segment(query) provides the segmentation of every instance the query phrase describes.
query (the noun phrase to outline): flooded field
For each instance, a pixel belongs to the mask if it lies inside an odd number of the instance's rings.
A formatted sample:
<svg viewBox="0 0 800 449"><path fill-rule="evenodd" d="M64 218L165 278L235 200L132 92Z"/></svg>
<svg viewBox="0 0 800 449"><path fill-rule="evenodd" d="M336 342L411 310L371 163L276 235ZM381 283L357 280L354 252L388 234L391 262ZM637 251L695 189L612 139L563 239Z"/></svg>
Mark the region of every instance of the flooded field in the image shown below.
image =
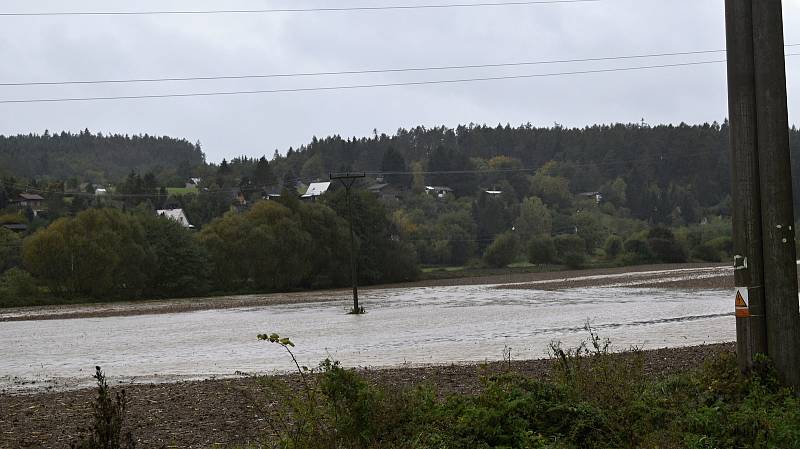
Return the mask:
<svg viewBox="0 0 800 449"><path fill-rule="evenodd" d="M552 289L546 284L531 283L497 287L488 285L380 289L365 291L362 301L368 312L365 316L347 316L348 301L330 301L207 310L191 312L92 318L0 322L0 390L21 392L55 388L72 388L90 385L94 365L101 365L114 380L124 382L164 381L289 370L291 361L281 348L257 341L256 334L275 332L293 339L300 364L313 366L328 356L351 366L385 367L406 364L431 364L502 359L504 347L511 348L513 359L534 358L546 355L550 341L559 340L571 346L586 336L582 326L587 320L619 350L634 345L649 348L691 345L735 340L735 324L730 290L718 289L641 288L623 275L609 278L586 280L602 286ZM722 269L669 270L645 275L649 284L655 279L677 280L720 275Z"/></svg>

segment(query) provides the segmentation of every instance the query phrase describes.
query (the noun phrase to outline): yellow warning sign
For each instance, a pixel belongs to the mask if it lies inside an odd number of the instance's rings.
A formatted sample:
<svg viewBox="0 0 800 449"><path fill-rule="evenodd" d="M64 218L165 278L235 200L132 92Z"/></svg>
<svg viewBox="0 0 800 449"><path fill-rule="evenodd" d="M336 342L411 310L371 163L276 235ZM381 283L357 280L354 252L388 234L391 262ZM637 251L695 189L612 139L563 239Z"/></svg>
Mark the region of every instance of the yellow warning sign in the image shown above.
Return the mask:
<svg viewBox="0 0 800 449"><path fill-rule="evenodd" d="M747 287L737 287L736 291L735 302L735 314L737 318L746 318L750 316L749 305L749 293Z"/></svg>

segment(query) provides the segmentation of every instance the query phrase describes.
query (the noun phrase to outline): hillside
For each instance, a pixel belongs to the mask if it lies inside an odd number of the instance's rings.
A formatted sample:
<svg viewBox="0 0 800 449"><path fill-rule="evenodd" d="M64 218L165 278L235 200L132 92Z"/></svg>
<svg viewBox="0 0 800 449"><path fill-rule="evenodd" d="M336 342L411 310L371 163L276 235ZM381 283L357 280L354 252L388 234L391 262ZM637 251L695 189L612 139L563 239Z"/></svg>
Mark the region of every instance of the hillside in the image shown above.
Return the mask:
<svg viewBox="0 0 800 449"><path fill-rule="evenodd" d="M63 132L59 134L35 134L11 136L0 136L0 175L47 180L67 180L71 178L94 183L114 182L122 179L132 171L143 173L152 171L163 183L172 183L190 176L194 168L205 164L205 157L199 146L182 139L144 135L112 135L92 134L87 130L76 134Z"/></svg>
<svg viewBox="0 0 800 449"><path fill-rule="evenodd" d="M670 223L677 207L686 222L697 221L705 208L725 207L730 191L730 167L727 123L715 124L641 126L637 124L596 125L591 127L567 129L557 125L549 128L498 126L470 126L401 129L394 135L376 135L370 138L345 139L337 135L317 140L272 162L274 172L280 177L298 176L305 180L325 177L329 171L345 169L373 172L381 171L460 172L452 174L426 174L423 181L428 185L448 185L460 195L473 195L480 189L494 188L509 191L509 184L520 200L528 194L526 179L552 160L557 162L547 174L567 179L571 193L598 191L614 194L613 184L619 177L624 183L625 207L631 211L633 217L656 223ZM800 132L794 127L791 132L794 173L800 173ZM495 169L501 173L468 173ZM795 176L795 190L800 192L800 184ZM497 159L498 155L513 159ZM403 181L411 183L408 175Z"/></svg>

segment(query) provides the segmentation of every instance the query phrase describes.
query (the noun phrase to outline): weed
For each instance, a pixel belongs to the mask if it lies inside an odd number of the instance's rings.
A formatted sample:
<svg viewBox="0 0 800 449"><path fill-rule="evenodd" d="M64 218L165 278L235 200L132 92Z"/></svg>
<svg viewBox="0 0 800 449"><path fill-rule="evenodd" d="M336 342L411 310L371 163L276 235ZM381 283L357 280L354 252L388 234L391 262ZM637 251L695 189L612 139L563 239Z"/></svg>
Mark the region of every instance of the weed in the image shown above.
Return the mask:
<svg viewBox="0 0 800 449"><path fill-rule="evenodd" d="M88 435L83 441L71 443L71 449L135 449L135 441L130 431L125 431L125 417L127 402L125 390L115 394L113 399L105 377L99 365L94 376L96 380L98 396L93 406L93 422Z"/></svg>

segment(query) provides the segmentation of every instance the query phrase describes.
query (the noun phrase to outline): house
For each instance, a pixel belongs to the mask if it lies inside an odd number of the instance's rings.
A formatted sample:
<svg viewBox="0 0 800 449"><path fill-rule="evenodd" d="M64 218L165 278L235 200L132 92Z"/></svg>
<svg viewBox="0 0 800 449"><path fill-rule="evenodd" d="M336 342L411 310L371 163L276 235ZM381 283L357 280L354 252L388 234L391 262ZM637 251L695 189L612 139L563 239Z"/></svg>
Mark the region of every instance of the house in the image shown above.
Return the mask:
<svg viewBox="0 0 800 449"><path fill-rule="evenodd" d="M443 199L453 194L453 189L445 186L426 186L425 189L426 194L433 195L440 199Z"/></svg>
<svg viewBox="0 0 800 449"><path fill-rule="evenodd" d="M30 208L34 210L34 211L38 209L41 210L45 199L41 196L37 194L21 193L16 200L11 201L16 204L22 208Z"/></svg>
<svg viewBox="0 0 800 449"><path fill-rule="evenodd" d="M46 214L46 209L44 204L45 198L38 194L24 193L20 193L18 197L9 202L10 204L20 209L28 209L32 211L34 217L38 217Z"/></svg>
<svg viewBox="0 0 800 449"><path fill-rule="evenodd" d="M194 226L190 224L183 210L184 209L169 209L165 210L160 210L156 211L157 215L166 217L177 222L186 228L194 229Z"/></svg>
<svg viewBox="0 0 800 449"><path fill-rule="evenodd" d="M198 187L202 180L202 178L198 178L194 177L196 178L189 178L186 182L185 184L185 188L189 189L196 188Z"/></svg>
<svg viewBox="0 0 800 449"><path fill-rule="evenodd" d="M602 202L603 198L603 196L601 192L582 192L584 193L580 193L576 196L587 198L591 198L595 200L598 204Z"/></svg>
<svg viewBox="0 0 800 449"><path fill-rule="evenodd" d="M4 228L10 231L17 233L23 233L27 231L28 227L28 225L23 223L5 223L7 224L0 225L0 227Z"/></svg>
<svg viewBox="0 0 800 449"><path fill-rule="evenodd" d="M95 196L104 196L108 194L108 192L106 188L96 188L95 191Z"/></svg>
<svg viewBox="0 0 800 449"><path fill-rule="evenodd" d="M366 188L368 191L374 193L379 199L385 203L394 202L401 200L401 196L402 192L397 187L390 184L378 182Z"/></svg>
<svg viewBox="0 0 800 449"><path fill-rule="evenodd" d="M305 193L301 197L301 199L311 201L315 201L319 197L326 193L329 189L331 185L331 182L314 182L309 184L308 188Z"/></svg>

